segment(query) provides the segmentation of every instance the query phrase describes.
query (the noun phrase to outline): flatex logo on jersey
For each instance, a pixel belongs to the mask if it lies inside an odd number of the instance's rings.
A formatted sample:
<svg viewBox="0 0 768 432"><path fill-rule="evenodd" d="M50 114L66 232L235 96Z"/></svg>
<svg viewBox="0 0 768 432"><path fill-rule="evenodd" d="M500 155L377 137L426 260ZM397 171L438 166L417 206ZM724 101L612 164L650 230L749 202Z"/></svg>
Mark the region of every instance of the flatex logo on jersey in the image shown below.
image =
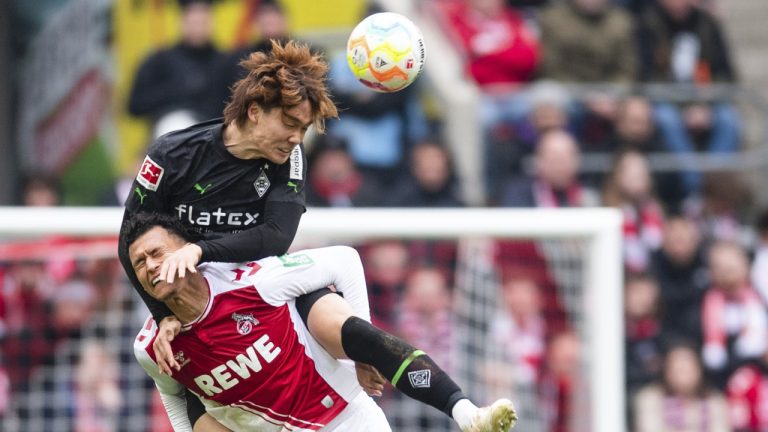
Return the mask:
<svg viewBox="0 0 768 432"><path fill-rule="evenodd" d="M157 191L165 170L148 156L146 156L143 162L136 179L138 182L148 190Z"/></svg>
<svg viewBox="0 0 768 432"><path fill-rule="evenodd" d="M233 313L231 317L236 321L236 326L238 333L242 335L246 335L250 333L253 329L253 327L259 324L259 320L255 318L252 314L245 314Z"/></svg>
<svg viewBox="0 0 768 432"><path fill-rule="evenodd" d="M257 224L259 215L259 212L252 213L244 212L224 212L220 207L215 211L211 212L207 211L196 211L194 205L180 204L174 208L177 212L178 218L183 221L186 220L190 225L207 226L218 225L241 226L248 226Z"/></svg>

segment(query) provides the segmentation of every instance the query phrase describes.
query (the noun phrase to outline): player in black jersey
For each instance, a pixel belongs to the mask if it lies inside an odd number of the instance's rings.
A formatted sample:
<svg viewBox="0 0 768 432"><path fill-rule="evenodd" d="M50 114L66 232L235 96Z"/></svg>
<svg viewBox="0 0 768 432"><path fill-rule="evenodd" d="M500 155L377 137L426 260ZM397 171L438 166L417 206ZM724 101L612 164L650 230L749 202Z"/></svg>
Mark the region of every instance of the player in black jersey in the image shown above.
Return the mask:
<svg viewBox="0 0 768 432"><path fill-rule="evenodd" d="M310 124L323 133L325 119L337 116L337 110L329 95L326 85L327 65L320 55L312 53L306 45L274 43L270 53L254 53L241 64L249 73L233 86L231 98L224 110L224 118L213 120L162 136L151 145L134 182L126 204L125 220L131 214L141 211L156 212L175 215L185 224L204 235L205 240L188 244L168 258L161 270L161 277L169 282L189 271L194 272L196 263L208 261L245 261L286 253L293 240L305 207L304 183L307 169L302 140ZM121 246L118 255L133 285L149 308L161 328L172 334L179 322L164 304L148 296L137 280L129 261ZM193 423L202 412L194 414ZM121 244L125 239L121 230Z"/></svg>

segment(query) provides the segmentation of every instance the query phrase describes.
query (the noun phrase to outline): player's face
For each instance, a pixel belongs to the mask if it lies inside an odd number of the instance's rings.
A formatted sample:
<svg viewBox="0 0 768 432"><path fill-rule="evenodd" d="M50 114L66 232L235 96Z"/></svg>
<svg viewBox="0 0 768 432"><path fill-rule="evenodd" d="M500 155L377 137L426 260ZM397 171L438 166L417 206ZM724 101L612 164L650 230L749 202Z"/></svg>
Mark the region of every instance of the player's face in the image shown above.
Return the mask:
<svg viewBox="0 0 768 432"><path fill-rule="evenodd" d="M160 268L166 257L183 246L183 241L163 228L158 226L151 229L134 241L129 248L129 257L136 275L145 291L152 297L164 302L177 292L180 283L180 279L175 280L171 285L159 278Z"/></svg>
<svg viewBox="0 0 768 432"><path fill-rule="evenodd" d="M249 134L256 151L263 157L276 164L283 164L288 160L293 149L302 141L307 130L312 123L312 111L310 101L306 100L297 106L286 110L275 108L265 111L260 110L254 106L249 111L249 117L252 123Z"/></svg>

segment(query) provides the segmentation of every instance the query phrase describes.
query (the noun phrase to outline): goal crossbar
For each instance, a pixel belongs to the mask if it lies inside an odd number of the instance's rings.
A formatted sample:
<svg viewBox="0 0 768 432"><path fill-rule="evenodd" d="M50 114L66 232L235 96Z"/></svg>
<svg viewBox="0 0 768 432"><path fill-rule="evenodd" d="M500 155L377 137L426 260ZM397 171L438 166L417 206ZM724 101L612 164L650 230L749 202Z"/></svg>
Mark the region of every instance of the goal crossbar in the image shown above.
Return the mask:
<svg viewBox="0 0 768 432"><path fill-rule="evenodd" d="M589 380L592 432L626 431L623 343L621 240L621 213L614 209L599 208L589 209L329 209L310 208L302 218L296 241L330 238L339 241L367 238L435 238L482 237L515 238L575 238L587 241L583 286L585 290L584 301L586 327L591 339L587 353L592 369ZM0 207L0 239L8 239L49 235L117 235L123 212L122 208L34 208Z"/></svg>

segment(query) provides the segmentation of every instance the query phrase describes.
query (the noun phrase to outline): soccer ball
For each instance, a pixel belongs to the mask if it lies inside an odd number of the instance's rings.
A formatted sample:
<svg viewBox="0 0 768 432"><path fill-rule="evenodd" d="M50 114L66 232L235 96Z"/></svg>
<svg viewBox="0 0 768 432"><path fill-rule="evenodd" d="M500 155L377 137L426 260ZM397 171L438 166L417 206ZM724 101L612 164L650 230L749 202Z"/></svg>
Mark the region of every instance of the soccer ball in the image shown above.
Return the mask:
<svg viewBox="0 0 768 432"><path fill-rule="evenodd" d="M425 58L425 47L423 37L420 31L408 18L395 13L383 12L368 16L353 29L347 44L347 61L354 76L364 85L378 92L395 92L408 86L416 79L423 69Z"/></svg>

